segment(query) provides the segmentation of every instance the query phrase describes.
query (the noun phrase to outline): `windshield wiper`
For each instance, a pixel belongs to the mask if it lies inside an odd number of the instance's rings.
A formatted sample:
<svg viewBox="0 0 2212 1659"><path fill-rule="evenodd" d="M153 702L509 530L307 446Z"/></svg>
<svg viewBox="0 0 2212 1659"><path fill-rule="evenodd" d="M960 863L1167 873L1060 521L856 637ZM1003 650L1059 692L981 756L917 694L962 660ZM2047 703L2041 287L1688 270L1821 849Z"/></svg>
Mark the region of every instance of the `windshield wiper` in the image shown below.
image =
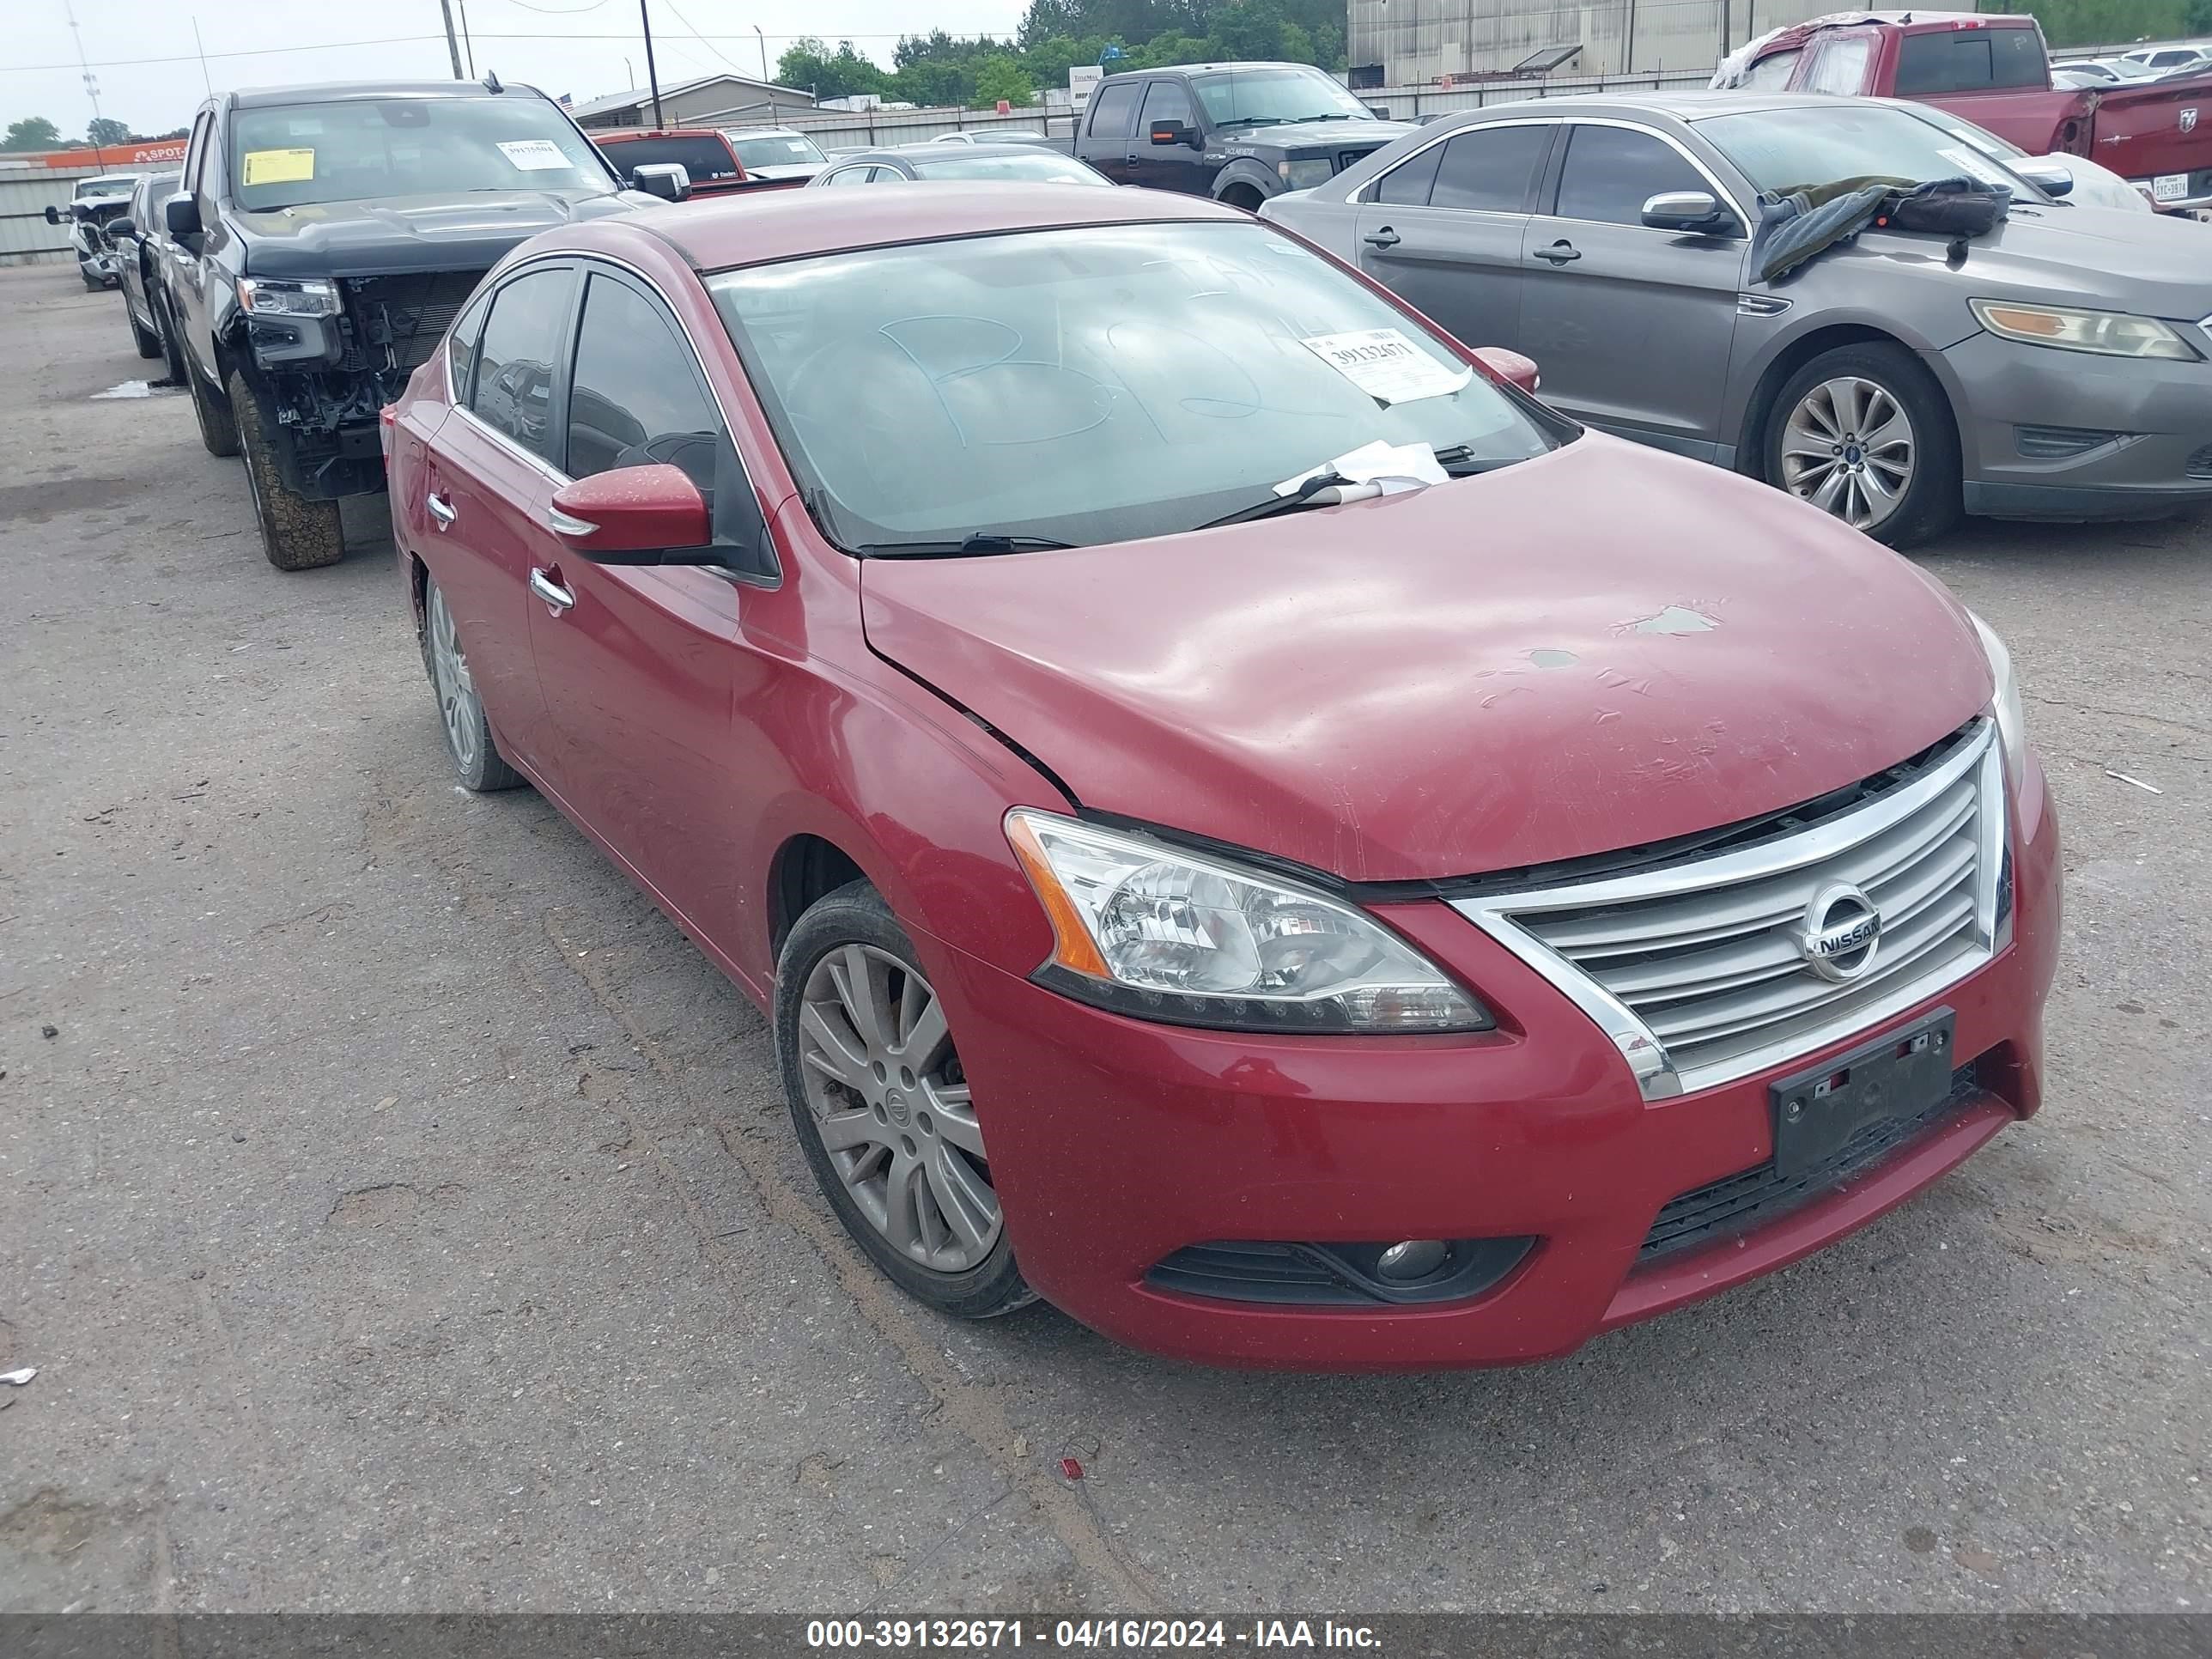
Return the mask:
<svg viewBox="0 0 2212 1659"><path fill-rule="evenodd" d="M1287 118L1273 117L1247 117L1219 121L1214 124L1218 131L1234 127L1259 126L1285 124Z"/></svg>
<svg viewBox="0 0 2212 1659"><path fill-rule="evenodd" d="M1359 483L1334 471L1324 471L1302 481L1295 489L1194 526L1201 530L1253 521L1312 507L1336 505L1347 499L1359 499L1381 493L1378 486ZM1361 495L1346 497L1345 491L1358 491Z"/></svg>
<svg viewBox="0 0 2212 1659"><path fill-rule="evenodd" d="M1494 471L1514 464L1523 458L1478 458L1470 445L1462 444L1433 450L1434 459L1450 477L1473 476Z"/></svg>
<svg viewBox="0 0 2212 1659"><path fill-rule="evenodd" d="M948 539L860 544L854 550L870 557L984 556L1031 550L1066 550L1076 545L1063 541L1024 534L976 532L959 540Z"/></svg>

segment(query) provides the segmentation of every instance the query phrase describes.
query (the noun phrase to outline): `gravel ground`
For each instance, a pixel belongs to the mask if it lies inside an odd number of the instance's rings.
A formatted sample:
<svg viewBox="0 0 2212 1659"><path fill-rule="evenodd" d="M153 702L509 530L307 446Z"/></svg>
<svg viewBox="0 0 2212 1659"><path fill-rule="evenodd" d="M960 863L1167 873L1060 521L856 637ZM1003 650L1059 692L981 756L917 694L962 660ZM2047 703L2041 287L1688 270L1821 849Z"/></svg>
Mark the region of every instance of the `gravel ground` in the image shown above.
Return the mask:
<svg viewBox="0 0 2212 1659"><path fill-rule="evenodd" d="M40 1368L0 1400L0 1610L1074 1610L2203 1609L2212 1592L2206 1493L2209 988L2197 923L2212 924L2211 519L2112 528L1969 527L1924 557L2011 641L2067 833L2069 904L2045 1110L1903 1212L1781 1275L1525 1371L1350 1380L1209 1372L1119 1350L1047 1308L978 1328L947 1325L890 1292L844 1242L795 1150L761 1018L592 848L531 793L471 799L453 787L373 500L348 511L356 553L329 571L280 575L259 555L239 465L207 457L183 397L94 398L150 372L130 350L119 301L53 267L0 270L0 1364Z"/></svg>

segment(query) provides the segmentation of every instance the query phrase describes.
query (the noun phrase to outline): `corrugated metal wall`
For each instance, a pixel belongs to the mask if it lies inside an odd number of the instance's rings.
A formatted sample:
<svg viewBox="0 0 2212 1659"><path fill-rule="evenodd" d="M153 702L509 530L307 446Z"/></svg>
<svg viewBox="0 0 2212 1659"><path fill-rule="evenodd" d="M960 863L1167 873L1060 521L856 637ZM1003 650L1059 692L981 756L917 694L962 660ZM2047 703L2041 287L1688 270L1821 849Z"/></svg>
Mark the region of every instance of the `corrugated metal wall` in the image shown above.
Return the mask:
<svg viewBox="0 0 2212 1659"><path fill-rule="evenodd" d="M1386 82L1393 86L1433 83L1439 76L1505 70L1544 49L1579 44L1582 53L1563 68L1578 76L1710 71L1724 51L1767 30L1834 10L1833 0L1591 0L1591 3L1560 3L1559 0L1349 0L1348 60L1355 65L1380 64Z"/></svg>
<svg viewBox="0 0 2212 1659"><path fill-rule="evenodd" d="M48 226L42 213L48 204L66 208L76 179L100 173L129 170L117 167L67 170L40 167L0 168L0 264L13 264L68 260L72 258L67 226Z"/></svg>

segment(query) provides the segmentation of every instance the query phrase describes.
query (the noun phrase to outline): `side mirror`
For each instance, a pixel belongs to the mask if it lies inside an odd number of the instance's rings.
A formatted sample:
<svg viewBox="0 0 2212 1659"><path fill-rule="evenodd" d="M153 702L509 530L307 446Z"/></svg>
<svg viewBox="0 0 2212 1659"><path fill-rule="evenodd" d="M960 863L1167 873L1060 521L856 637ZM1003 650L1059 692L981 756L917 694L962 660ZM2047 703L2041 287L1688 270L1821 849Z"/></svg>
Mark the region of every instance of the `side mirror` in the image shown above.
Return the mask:
<svg viewBox="0 0 2212 1659"><path fill-rule="evenodd" d="M1705 191L1666 191L1646 199L1640 214L1643 224L1648 228L1698 234L1731 234L1737 229L1735 216L1719 204L1712 195Z"/></svg>
<svg viewBox="0 0 2212 1659"><path fill-rule="evenodd" d="M1365 106L1370 114L1379 120L1389 120L1393 118L1389 106L1382 104L1370 104Z"/></svg>
<svg viewBox="0 0 2212 1659"><path fill-rule="evenodd" d="M1484 347L1474 349L1472 355L1494 374L1532 396L1540 392L1540 374L1536 362L1522 354L1504 348Z"/></svg>
<svg viewBox="0 0 2212 1659"><path fill-rule="evenodd" d="M1191 144L1196 148L1203 143L1195 128L1185 122L1161 121L1152 124L1149 135L1151 144L1157 145Z"/></svg>
<svg viewBox="0 0 2212 1659"><path fill-rule="evenodd" d="M708 501L689 475L675 465L659 463L604 471L572 482L556 491L551 500L550 528L561 543L586 560L606 564L647 564L714 562L701 556L713 539Z"/></svg>
<svg viewBox="0 0 2212 1659"><path fill-rule="evenodd" d="M203 228L197 198L190 194L180 194L167 199L163 210L167 229L172 237L179 239L200 234Z"/></svg>
<svg viewBox="0 0 2212 1659"><path fill-rule="evenodd" d="M111 240L135 239L138 234L133 221L129 216L119 216L109 222L106 231Z"/></svg>
<svg viewBox="0 0 2212 1659"><path fill-rule="evenodd" d="M64 221L61 210L49 204L44 210L44 216L46 222L51 225L59 226Z"/></svg>
<svg viewBox="0 0 2212 1659"><path fill-rule="evenodd" d="M2061 198L2071 192L2075 184L2073 174L2068 167L2053 158L2043 157L2017 161L2011 164L2014 171L2048 195Z"/></svg>
<svg viewBox="0 0 2212 1659"><path fill-rule="evenodd" d="M667 202L680 203L688 200L690 191L690 180L687 168L678 163L645 163L635 168L630 178L635 188Z"/></svg>

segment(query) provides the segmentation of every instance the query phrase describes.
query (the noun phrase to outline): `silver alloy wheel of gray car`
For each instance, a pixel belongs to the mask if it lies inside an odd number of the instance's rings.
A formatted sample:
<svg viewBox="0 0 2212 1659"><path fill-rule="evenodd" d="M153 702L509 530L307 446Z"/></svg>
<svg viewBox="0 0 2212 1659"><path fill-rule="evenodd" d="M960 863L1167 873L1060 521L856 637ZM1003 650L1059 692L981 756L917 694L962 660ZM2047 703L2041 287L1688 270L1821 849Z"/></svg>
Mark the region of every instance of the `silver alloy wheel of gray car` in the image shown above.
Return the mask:
<svg viewBox="0 0 2212 1659"><path fill-rule="evenodd" d="M433 583L428 599L431 671L441 713L453 756L465 774L473 763L482 721L473 684L451 614L441 591Z"/></svg>
<svg viewBox="0 0 2212 1659"><path fill-rule="evenodd" d="M895 1250L921 1267L946 1273L966 1272L986 1261L1004 1225L969 1092L935 990L914 966L875 946L852 942L828 952L813 966L804 991L797 1045L807 1106L831 1166L860 1210Z"/></svg>
<svg viewBox="0 0 2212 1659"><path fill-rule="evenodd" d="M1856 376L1842 376L1809 386L1790 413L1783 433L1780 454L1784 485L1793 492L1863 532L1875 529L1895 512L1911 485L1917 454L1912 424L1901 402L1881 383Z"/></svg>

